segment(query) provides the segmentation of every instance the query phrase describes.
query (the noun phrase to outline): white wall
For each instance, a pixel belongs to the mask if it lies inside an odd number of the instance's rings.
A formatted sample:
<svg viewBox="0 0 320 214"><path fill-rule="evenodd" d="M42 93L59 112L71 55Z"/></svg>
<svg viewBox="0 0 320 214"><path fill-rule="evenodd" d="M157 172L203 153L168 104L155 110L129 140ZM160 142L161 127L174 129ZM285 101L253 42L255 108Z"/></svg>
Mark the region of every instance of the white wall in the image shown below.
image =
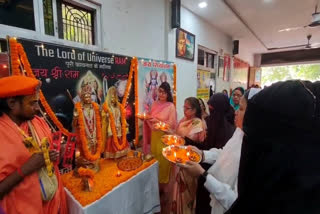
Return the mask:
<svg viewBox="0 0 320 214"><path fill-rule="evenodd" d="M251 67L254 63L254 56L253 51L251 46L253 45L247 40L249 39L239 39L239 54L235 57L242 59L244 61L249 63Z"/></svg>
<svg viewBox="0 0 320 214"><path fill-rule="evenodd" d="M194 14L190 11L182 6L181 11L181 28L182 28L196 35L195 59L193 62L181 59L175 58L175 53L176 29L170 29L170 23L168 26L168 60L177 63L177 110L179 119L183 117L183 106L184 100L188 97L192 96L196 96L197 88L197 78L196 74L197 68L197 53L198 45L201 45L205 47L218 52L221 49L223 49L225 53L231 53L232 49L232 39L209 24L199 17ZM218 90L216 91L222 91L219 87L229 89L229 84L222 81L218 81ZM170 4L167 4L168 11L170 8Z"/></svg>
<svg viewBox="0 0 320 214"><path fill-rule="evenodd" d="M257 43L255 38L247 38L241 39L240 37L239 42L239 53L235 56L238 58L250 64L250 66L253 66L254 64L254 53L255 47L260 45L262 44ZM239 83L231 82L229 87L233 89L240 86L246 89L247 88L247 84L243 84ZM232 65L233 67L233 64ZM233 68L232 69L233 71Z"/></svg>
<svg viewBox="0 0 320 214"><path fill-rule="evenodd" d="M104 50L109 52L113 52L126 55L133 56L146 57L156 59L165 59L165 38L166 40L165 31L166 0L107 0L109 1L99 0L102 5L102 17L103 35L102 39Z"/></svg>
<svg viewBox="0 0 320 214"><path fill-rule="evenodd" d="M98 18L97 25L98 32L96 32L101 38L98 45L86 45L57 38L52 36L48 36L38 31L33 31L6 26L0 24L0 38L5 38L7 35L45 41L58 44L76 47L103 51L132 56L138 56L159 59L165 59L166 53L166 48L165 41L167 38L165 32L165 28L166 0L93 0L91 4L87 2L89 1L75 0L81 4L85 4L94 5L99 8L98 15L101 14ZM33 0L36 2L41 0Z"/></svg>
<svg viewBox="0 0 320 214"><path fill-rule="evenodd" d="M97 23L99 30L100 44L96 46L89 46L44 35L44 33L28 31L0 25L3 30L0 33L0 37L4 38L6 34L14 36L46 41L64 45L70 45L75 47L112 52L119 54L165 60L171 61L177 63L177 108L179 120L183 116L183 112L182 108L184 99L190 96L196 96L196 86L197 54L198 44L218 52L223 49L224 53L232 53L232 38L217 29L185 8L181 7L181 28L182 28L196 35L195 59L194 62L175 58L175 49L176 33L175 29L171 29L171 5L170 0L92 0L102 9L98 10L101 15ZM217 79L216 91L220 92L224 89L230 89L230 83ZM251 62L249 53L241 50L245 47L240 46L240 53L239 58ZM79 2L86 2L88 1L76 0Z"/></svg>

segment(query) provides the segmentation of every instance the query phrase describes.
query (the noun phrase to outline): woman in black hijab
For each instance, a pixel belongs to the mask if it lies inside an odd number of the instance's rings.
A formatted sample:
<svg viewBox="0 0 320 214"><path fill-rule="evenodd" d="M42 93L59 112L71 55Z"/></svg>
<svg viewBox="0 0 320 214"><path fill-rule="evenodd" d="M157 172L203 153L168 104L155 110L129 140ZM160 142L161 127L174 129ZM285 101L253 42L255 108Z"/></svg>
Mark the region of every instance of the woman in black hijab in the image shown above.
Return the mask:
<svg viewBox="0 0 320 214"><path fill-rule="evenodd" d="M273 213L290 214L301 213L316 214L320 213L319 199L320 195L320 103L320 82L313 83L304 81L288 81L277 83L263 90L259 94L249 101L244 120L244 131L246 135L243 140L239 172L238 181L238 198L227 214L244 213L275 214Z"/></svg>
<svg viewBox="0 0 320 214"><path fill-rule="evenodd" d="M208 102L210 113L209 117L206 120L208 129L207 141L206 139L205 146L207 150L213 148L222 148L226 143L232 136L234 132L235 128L234 123L235 114L234 110L230 104L227 97L222 93L217 93L210 98Z"/></svg>
<svg viewBox="0 0 320 214"><path fill-rule="evenodd" d="M208 103L210 114L206 119L207 127L207 139L202 143L193 143L190 139L186 139L186 144L193 145L203 150L209 150L212 148L222 148L232 136L235 130L234 121L234 110L230 104L228 98L222 93L216 93L209 99ZM201 177L198 180L197 196L196 201L196 214L211 214L210 198L210 194L204 186L205 179ZM202 163L201 166L206 170L210 168L211 164Z"/></svg>

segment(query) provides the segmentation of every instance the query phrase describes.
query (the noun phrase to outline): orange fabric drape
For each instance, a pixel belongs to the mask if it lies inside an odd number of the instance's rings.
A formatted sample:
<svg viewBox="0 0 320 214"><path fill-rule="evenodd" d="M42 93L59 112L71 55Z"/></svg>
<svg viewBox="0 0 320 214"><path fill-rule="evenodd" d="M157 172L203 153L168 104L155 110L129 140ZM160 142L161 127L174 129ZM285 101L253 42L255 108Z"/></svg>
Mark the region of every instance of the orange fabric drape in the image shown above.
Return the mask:
<svg viewBox="0 0 320 214"><path fill-rule="evenodd" d="M59 182L59 187L54 198L50 201L46 203L43 203L41 197L40 186L37 172L25 177L17 186L16 186L0 201L0 205L6 213L10 214L23 213L46 214L57 214L59 209L61 214L65 214L68 213L65 194L60 177L58 168L55 166L55 172ZM2 140L0 146L1 157L0 160L0 181L4 180L9 175L13 173L31 157L30 153L23 143L23 138L15 124L6 114L0 117L0 137ZM50 130L47 124L39 117L35 117L32 121L38 135L41 139L45 136L51 136ZM27 131L27 123L21 125L21 128Z"/></svg>

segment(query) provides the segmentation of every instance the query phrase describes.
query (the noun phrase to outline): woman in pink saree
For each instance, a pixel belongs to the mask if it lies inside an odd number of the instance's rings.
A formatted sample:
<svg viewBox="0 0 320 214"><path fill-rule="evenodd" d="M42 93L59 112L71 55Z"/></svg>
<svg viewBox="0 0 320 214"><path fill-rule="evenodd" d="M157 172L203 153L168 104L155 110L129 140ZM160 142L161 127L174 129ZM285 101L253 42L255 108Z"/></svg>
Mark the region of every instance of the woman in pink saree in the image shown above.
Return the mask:
<svg viewBox="0 0 320 214"><path fill-rule="evenodd" d="M177 121L177 115L175 106L173 103L173 99L170 86L167 82L163 82L160 86L158 90L158 100L153 103L147 120L144 121L143 132L143 137L144 141L143 148L144 153L147 154L151 152L155 157L159 163L159 176L160 190L161 212L164 213L168 213L171 206L171 196L170 192L173 186L174 176L169 174L174 174L174 170L172 170L172 165L169 161L164 158L162 154L162 150L165 146L161 141L161 137L166 133L162 131L156 130L153 128L155 124L161 121L169 125L171 130L175 130Z"/></svg>
<svg viewBox="0 0 320 214"><path fill-rule="evenodd" d="M176 133L183 137L187 137L196 142L203 142L206 136L206 127L205 122L202 118L202 113L199 101L196 97L190 97L185 100L184 107L184 118L181 119L178 125ZM197 183L197 179L192 177L184 172L183 169L178 169L178 172L176 176L176 181L174 185L173 194L173 200L172 213L177 214L190 214L195 213L195 206Z"/></svg>

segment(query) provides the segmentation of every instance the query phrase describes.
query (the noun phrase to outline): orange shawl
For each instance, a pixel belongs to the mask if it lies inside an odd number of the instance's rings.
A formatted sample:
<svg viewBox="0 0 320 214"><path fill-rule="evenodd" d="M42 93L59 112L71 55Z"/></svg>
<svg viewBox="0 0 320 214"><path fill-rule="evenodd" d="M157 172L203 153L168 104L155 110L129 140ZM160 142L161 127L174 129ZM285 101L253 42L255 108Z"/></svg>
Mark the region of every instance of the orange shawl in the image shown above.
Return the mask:
<svg viewBox="0 0 320 214"><path fill-rule="evenodd" d="M57 214L60 210L60 214L64 214L68 213L67 209L65 193L61 181L59 172L57 167L55 167L55 172L59 182L59 187L54 197L51 201L44 203L41 198L40 186L37 173L34 173L26 177L16 186L0 201L0 205L6 213L15 214L21 213L44 214ZM5 114L0 117L0 139L2 139L0 146L0 181L4 180L9 175L15 171L25 163L29 159L31 155L22 142L23 138L21 134L12 120ZM36 117L31 121L40 139L46 136L51 138L51 133L49 128L43 119ZM27 133L28 129L27 123L23 123L20 127Z"/></svg>

